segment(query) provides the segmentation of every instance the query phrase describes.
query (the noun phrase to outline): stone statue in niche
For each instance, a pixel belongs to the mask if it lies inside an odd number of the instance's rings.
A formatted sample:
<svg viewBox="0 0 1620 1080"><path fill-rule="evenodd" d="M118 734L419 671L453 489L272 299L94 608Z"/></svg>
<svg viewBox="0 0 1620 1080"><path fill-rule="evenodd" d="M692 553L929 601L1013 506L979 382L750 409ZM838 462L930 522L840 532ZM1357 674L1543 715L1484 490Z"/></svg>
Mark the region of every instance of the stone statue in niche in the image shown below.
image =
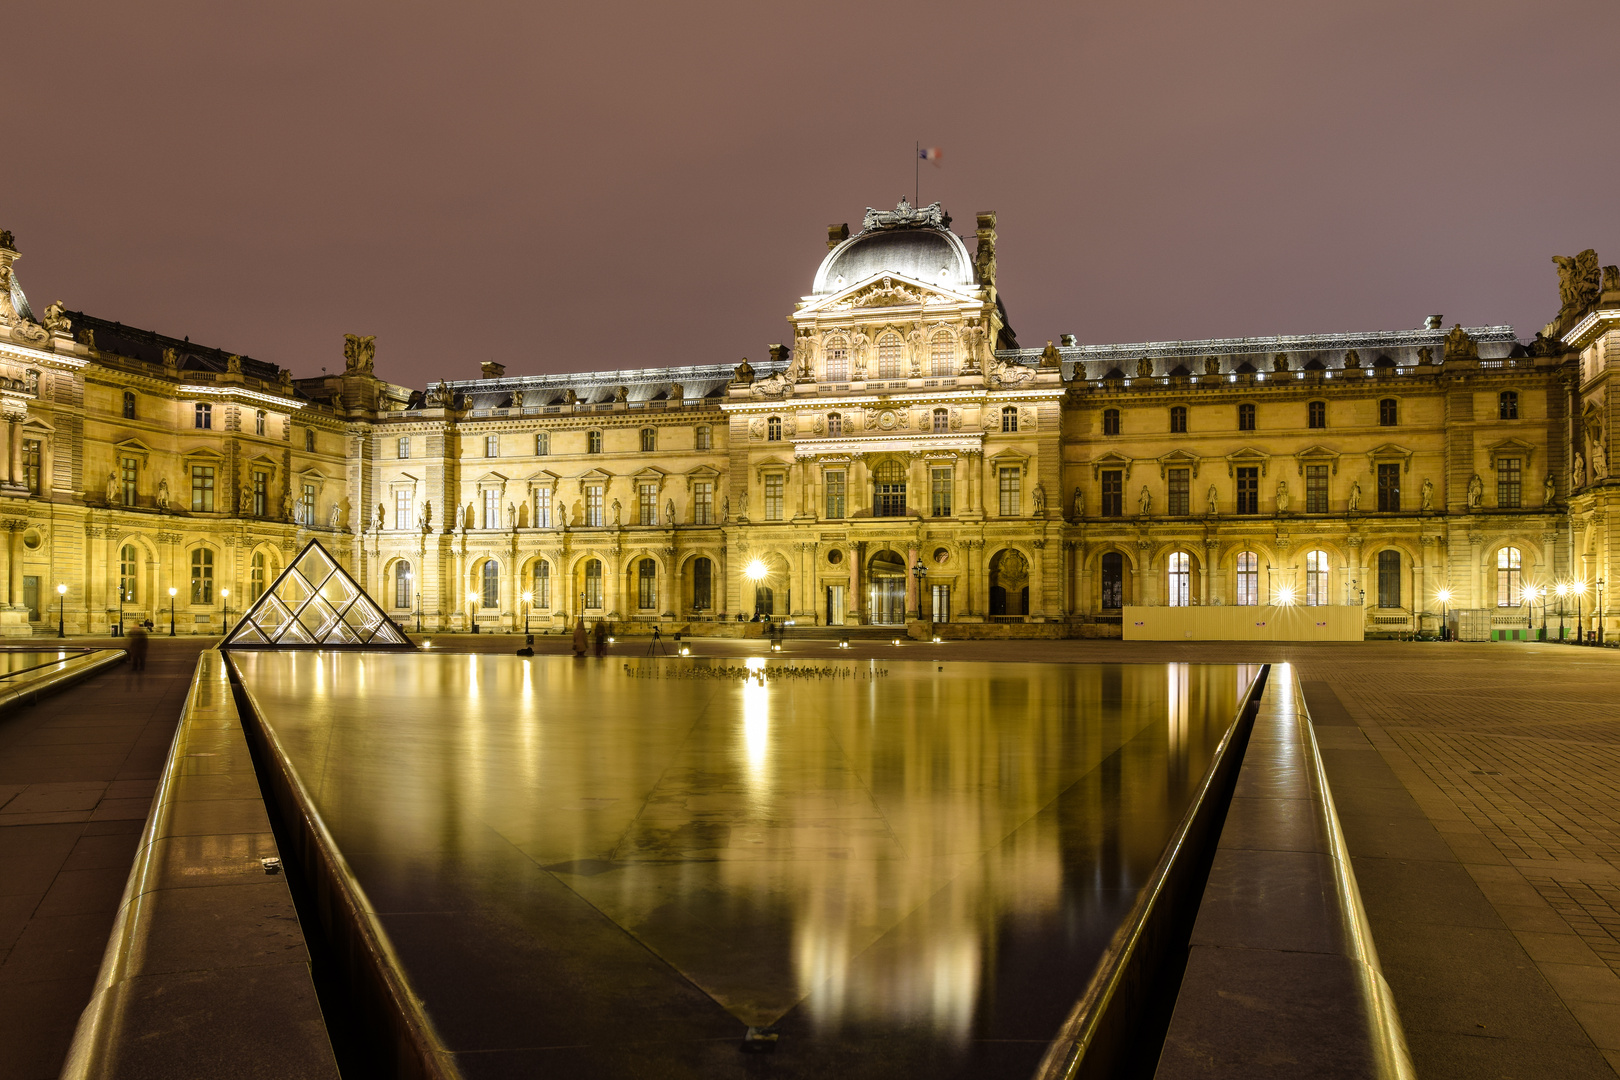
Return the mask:
<svg viewBox="0 0 1620 1080"><path fill-rule="evenodd" d="M1139 501L1139 510L1140 516L1146 517L1150 514L1152 502L1152 496L1147 485L1142 485Z"/></svg>
<svg viewBox="0 0 1620 1080"><path fill-rule="evenodd" d="M722 501L721 516L721 524L725 524L729 523L730 513L730 503L729 496L725 496Z"/></svg>
<svg viewBox="0 0 1620 1080"><path fill-rule="evenodd" d="M386 515L386 510L384 504L378 503L375 509L375 523L374 528L380 531L385 527Z"/></svg>
<svg viewBox="0 0 1620 1080"><path fill-rule="evenodd" d="M119 486L117 472L113 472L109 474L106 486L106 502L109 507L119 504Z"/></svg>
<svg viewBox="0 0 1620 1080"><path fill-rule="evenodd" d="M1209 516L1216 516L1218 513L1218 490L1215 484L1212 483L1208 489L1207 496L1207 512Z"/></svg>
<svg viewBox="0 0 1620 1080"><path fill-rule="evenodd" d="M1556 488L1554 479L1552 473L1548 472L1545 476L1544 481L1544 505L1550 506L1553 505L1556 499Z"/></svg>
<svg viewBox="0 0 1620 1080"><path fill-rule="evenodd" d="M1471 510L1481 507L1484 493L1484 486L1482 478L1477 473L1472 476L1467 489L1468 505Z"/></svg>
<svg viewBox="0 0 1620 1080"><path fill-rule="evenodd" d="M676 523L675 510L675 505L672 498L666 500L665 509L665 520L664 524L667 526L672 526Z"/></svg>
<svg viewBox="0 0 1620 1080"><path fill-rule="evenodd" d="M1433 511L1433 504L1434 486L1432 482L1429 478L1425 478L1421 488L1421 510L1426 511Z"/></svg>
<svg viewBox="0 0 1620 1080"><path fill-rule="evenodd" d="M1586 481L1586 468L1583 456L1578 451L1574 457L1572 476L1572 484L1575 489L1584 488Z"/></svg>
<svg viewBox="0 0 1620 1080"><path fill-rule="evenodd" d="M1032 494L1033 515L1038 518L1045 516L1045 494L1043 484L1037 483L1034 487Z"/></svg>
<svg viewBox="0 0 1620 1080"><path fill-rule="evenodd" d="M328 518L328 524L330 528L335 530L339 528L342 517L341 505L334 505L331 509Z"/></svg>
<svg viewBox="0 0 1620 1080"><path fill-rule="evenodd" d="M1359 481L1353 481L1350 488L1347 499L1347 510L1351 513L1359 512L1359 504L1361 500L1362 492Z"/></svg>
<svg viewBox="0 0 1620 1080"><path fill-rule="evenodd" d="M1287 354L1283 353L1277 353L1273 359L1273 368L1275 372L1287 372L1289 369L1289 364Z"/></svg>
<svg viewBox="0 0 1620 1080"><path fill-rule="evenodd" d="M1206 375L1211 376L1219 375L1220 362L1218 357L1211 356L1206 358L1204 362L1204 371Z"/></svg>
<svg viewBox="0 0 1620 1080"><path fill-rule="evenodd" d="M1078 486L1074 488L1072 500L1072 511L1074 519L1078 521L1084 519L1084 498L1082 489Z"/></svg>
<svg viewBox="0 0 1620 1080"><path fill-rule="evenodd" d="M1279 514L1286 514L1289 510L1291 499L1286 481L1279 480L1276 492L1276 509Z"/></svg>
<svg viewBox="0 0 1620 1080"><path fill-rule="evenodd" d="M1592 444L1591 468L1594 481L1605 479L1607 475L1608 456L1606 446L1600 435Z"/></svg>
<svg viewBox="0 0 1620 1080"><path fill-rule="evenodd" d="M431 525L432 517L432 505L431 500L425 500L422 505L420 517L421 527L424 532L428 531Z"/></svg>
<svg viewBox="0 0 1620 1080"><path fill-rule="evenodd" d="M253 493L245 487L240 490L239 506L241 516L251 516L253 511Z"/></svg>
<svg viewBox="0 0 1620 1080"><path fill-rule="evenodd" d="M507 509L507 526L514 529L518 526L518 517L517 510L515 503L509 502Z"/></svg>
<svg viewBox="0 0 1620 1080"><path fill-rule="evenodd" d="M1137 369L1137 376L1145 378L1153 376L1153 363L1151 359L1147 358L1142 358L1138 360Z"/></svg>
<svg viewBox="0 0 1620 1080"><path fill-rule="evenodd" d="M166 478L160 478L157 485L156 494L156 505L159 510L167 510L169 507L169 487Z"/></svg>

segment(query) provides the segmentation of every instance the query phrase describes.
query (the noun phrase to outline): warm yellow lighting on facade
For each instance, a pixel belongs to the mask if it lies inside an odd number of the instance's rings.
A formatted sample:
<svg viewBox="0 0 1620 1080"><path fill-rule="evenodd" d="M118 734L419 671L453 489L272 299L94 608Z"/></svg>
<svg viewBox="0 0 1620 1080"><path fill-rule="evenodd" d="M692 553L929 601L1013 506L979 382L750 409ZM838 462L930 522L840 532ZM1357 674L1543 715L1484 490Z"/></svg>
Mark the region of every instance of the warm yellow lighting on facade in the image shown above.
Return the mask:
<svg viewBox="0 0 1620 1080"><path fill-rule="evenodd" d="M768 576L769 571L764 562L758 559L754 559L747 564L744 572L746 577L756 582Z"/></svg>

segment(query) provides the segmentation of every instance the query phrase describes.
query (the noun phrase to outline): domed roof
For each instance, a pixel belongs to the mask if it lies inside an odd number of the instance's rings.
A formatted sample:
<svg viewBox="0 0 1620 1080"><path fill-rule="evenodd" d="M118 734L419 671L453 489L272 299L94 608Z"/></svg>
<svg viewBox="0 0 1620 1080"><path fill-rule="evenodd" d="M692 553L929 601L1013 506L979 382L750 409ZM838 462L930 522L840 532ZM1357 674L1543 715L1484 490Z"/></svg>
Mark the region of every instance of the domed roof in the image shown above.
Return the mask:
<svg viewBox="0 0 1620 1080"><path fill-rule="evenodd" d="M903 198L895 211L880 212L869 208L861 231L832 248L815 276L812 295L828 295L881 273L892 273L958 290L974 287L975 277L972 260L962 239L948 230L950 218L937 204L915 210Z"/></svg>

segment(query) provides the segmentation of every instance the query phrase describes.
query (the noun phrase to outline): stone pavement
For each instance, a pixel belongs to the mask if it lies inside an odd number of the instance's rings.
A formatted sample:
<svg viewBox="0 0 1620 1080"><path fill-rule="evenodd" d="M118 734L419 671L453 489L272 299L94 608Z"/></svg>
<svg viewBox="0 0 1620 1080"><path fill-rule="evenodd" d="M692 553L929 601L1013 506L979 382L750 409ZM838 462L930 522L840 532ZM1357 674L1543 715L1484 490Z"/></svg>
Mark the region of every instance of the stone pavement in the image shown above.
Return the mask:
<svg viewBox="0 0 1620 1080"><path fill-rule="evenodd" d="M0 719L0 1080L50 1080L58 1075L78 1017L87 1003L150 804L200 650L215 639L153 637L146 673L132 673L123 665ZM72 644L123 645L121 640L73 639Z"/></svg>

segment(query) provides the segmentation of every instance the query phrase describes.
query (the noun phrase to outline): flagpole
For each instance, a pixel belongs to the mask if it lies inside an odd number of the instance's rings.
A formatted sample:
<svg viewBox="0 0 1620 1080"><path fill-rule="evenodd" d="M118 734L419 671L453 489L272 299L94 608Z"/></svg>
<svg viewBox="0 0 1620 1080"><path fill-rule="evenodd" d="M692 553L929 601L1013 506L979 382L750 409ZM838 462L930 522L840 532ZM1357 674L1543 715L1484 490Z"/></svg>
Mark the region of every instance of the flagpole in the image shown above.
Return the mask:
<svg viewBox="0 0 1620 1080"><path fill-rule="evenodd" d="M914 143L914 206L920 204L920 142Z"/></svg>

